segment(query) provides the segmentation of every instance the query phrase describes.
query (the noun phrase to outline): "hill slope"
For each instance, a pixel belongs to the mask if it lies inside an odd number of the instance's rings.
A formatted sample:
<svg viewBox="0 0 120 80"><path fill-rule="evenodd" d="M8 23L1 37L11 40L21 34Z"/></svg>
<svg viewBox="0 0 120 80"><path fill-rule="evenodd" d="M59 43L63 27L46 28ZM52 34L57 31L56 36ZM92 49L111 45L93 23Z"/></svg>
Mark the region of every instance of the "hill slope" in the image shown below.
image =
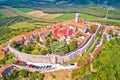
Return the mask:
<svg viewBox="0 0 120 80"><path fill-rule="evenodd" d="M0 0L0 4L2 4L12 6L19 6L24 7L22 6L27 7L29 7L27 6L32 7L34 4L35 7L42 6L46 6L46 4L51 5L51 4L54 5L64 4L67 5L65 4L79 5L87 5L91 4L98 5L100 4L101 6L101 4L111 6L120 7L119 3L120 5L120 0L2 0L1 2Z"/></svg>
<svg viewBox="0 0 120 80"><path fill-rule="evenodd" d="M120 57L119 59L120 53L120 43L119 45L120 41L120 38L114 38L116 39L112 39L111 41L105 43L104 47L97 59L94 60L93 63L94 68L97 69L97 73L96 71L95 73L90 71L90 68L88 64L88 66L81 69L73 72L72 77L73 79L71 80L80 80L78 79L83 80L120 80L120 67L119 67L120 65L119 60L120 62Z"/></svg>

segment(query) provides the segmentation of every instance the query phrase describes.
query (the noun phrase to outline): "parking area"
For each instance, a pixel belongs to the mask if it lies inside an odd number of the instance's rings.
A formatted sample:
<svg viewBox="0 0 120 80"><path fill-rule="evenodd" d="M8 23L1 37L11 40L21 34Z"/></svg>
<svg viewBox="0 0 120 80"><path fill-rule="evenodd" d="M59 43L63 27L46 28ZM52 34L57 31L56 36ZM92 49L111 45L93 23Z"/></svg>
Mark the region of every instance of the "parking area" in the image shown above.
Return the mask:
<svg viewBox="0 0 120 80"><path fill-rule="evenodd" d="M74 64L65 65L55 64L41 63L35 63L29 62L25 62L18 60L17 60L13 63L16 65L28 68L35 69L38 71L43 72L50 72L54 71L67 69L71 69L76 67L76 63Z"/></svg>

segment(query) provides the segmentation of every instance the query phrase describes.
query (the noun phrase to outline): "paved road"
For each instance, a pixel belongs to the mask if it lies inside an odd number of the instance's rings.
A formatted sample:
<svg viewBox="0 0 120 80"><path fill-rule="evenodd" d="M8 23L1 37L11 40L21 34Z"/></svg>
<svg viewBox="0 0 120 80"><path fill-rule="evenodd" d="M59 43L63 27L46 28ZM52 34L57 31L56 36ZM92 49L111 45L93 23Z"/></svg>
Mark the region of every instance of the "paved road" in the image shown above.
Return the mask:
<svg viewBox="0 0 120 80"><path fill-rule="evenodd" d="M51 69L39 69L31 68L23 66L21 66L13 64L15 66L21 69L25 69L31 71L38 71L42 73L49 72L53 72L59 70L67 70L65 69L69 70L74 69L76 67L76 63L73 64L75 65L65 65L63 66L59 64L55 64L41 63L37 63L27 62L27 64L31 64L37 66L41 66L52 65Z"/></svg>

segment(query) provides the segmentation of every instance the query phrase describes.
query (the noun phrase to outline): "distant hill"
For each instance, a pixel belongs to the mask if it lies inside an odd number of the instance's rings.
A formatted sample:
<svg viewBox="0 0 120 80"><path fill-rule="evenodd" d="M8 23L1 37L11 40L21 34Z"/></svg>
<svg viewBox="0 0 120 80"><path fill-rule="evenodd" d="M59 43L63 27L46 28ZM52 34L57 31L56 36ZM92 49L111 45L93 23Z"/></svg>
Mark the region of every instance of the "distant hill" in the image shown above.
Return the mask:
<svg viewBox="0 0 120 80"><path fill-rule="evenodd" d="M120 5L120 0L0 0L0 5L7 5L17 7L34 7L32 6L36 7L47 6L48 8L48 5L59 5L60 7L61 4L66 5L105 5L117 7L119 8L120 7L119 3Z"/></svg>

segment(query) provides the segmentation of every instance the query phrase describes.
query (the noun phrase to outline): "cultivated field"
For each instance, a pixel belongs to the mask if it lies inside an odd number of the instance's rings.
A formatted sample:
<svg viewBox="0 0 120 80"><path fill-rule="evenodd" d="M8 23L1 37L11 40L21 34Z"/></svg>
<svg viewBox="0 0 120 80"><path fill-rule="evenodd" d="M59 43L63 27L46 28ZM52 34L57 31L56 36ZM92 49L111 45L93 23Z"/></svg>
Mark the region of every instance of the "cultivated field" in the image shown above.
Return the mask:
<svg viewBox="0 0 120 80"><path fill-rule="evenodd" d="M49 19L54 19L64 14L49 14L47 15L41 17L41 18L51 20Z"/></svg>
<svg viewBox="0 0 120 80"><path fill-rule="evenodd" d="M56 18L58 20L66 20L75 18L75 13L67 13L65 14L64 14ZM81 13L80 12L80 17L86 19L87 20L91 20L96 19L94 20L98 19L102 19L102 18L89 15Z"/></svg>
<svg viewBox="0 0 120 80"><path fill-rule="evenodd" d="M7 9L1 9L1 13L2 11L3 13L4 14L8 17L13 17L19 15L14 12L6 8Z"/></svg>
<svg viewBox="0 0 120 80"><path fill-rule="evenodd" d="M33 10L35 11L27 12L28 16L29 15L36 18L42 18L48 20L53 19L62 15L63 14L49 14L42 12L44 11L37 10Z"/></svg>
<svg viewBox="0 0 120 80"><path fill-rule="evenodd" d="M16 8L14 9L18 10L22 12L26 12L24 13L29 12L30 12L34 10L35 9L29 8Z"/></svg>
<svg viewBox="0 0 120 80"><path fill-rule="evenodd" d="M46 15L48 14L43 12L44 11L37 10L33 10L35 11L28 12L27 14L33 17L39 18Z"/></svg>
<svg viewBox="0 0 120 80"><path fill-rule="evenodd" d="M106 12L106 11L105 7L101 6L90 6L82 7L78 6L80 7L75 7L71 8L67 7L68 8L43 8L42 10L47 13L52 13L56 14L57 13L74 13L78 12L86 14L95 16L103 18L105 18ZM107 18L112 19L119 19L120 21L120 15L119 17L120 11L120 9L116 8L112 9L114 10L109 10L108 13Z"/></svg>
<svg viewBox="0 0 120 80"><path fill-rule="evenodd" d="M105 19L103 18L90 15L86 14L80 13L80 17L83 18L88 21L95 21L100 22L107 25L115 25L120 26L120 20L109 19ZM64 14L54 19L62 21L71 19L75 18L75 13L68 13Z"/></svg>

